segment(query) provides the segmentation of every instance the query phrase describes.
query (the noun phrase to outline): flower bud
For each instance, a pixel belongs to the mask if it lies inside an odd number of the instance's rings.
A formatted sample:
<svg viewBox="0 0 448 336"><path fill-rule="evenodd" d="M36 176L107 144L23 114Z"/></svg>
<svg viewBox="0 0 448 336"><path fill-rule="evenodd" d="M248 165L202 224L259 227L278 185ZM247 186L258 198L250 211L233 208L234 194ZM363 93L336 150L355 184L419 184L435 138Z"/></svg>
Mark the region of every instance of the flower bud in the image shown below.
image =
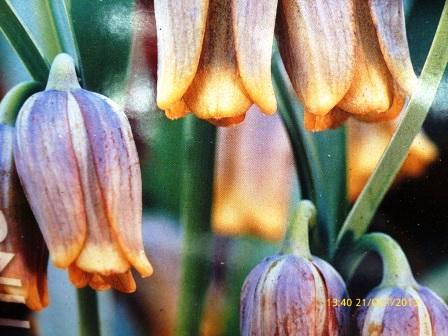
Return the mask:
<svg viewBox="0 0 448 336"><path fill-rule="evenodd" d="M0 301L19 303L25 303L31 310L40 310L48 305L48 294L46 272L48 257L48 253L43 239L23 193L15 167L13 159L13 147L15 130L13 126L0 124Z"/></svg>
<svg viewBox="0 0 448 336"><path fill-rule="evenodd" d="M268 257L252 270L245 282L242 290L240 314L241 318L240 327L243 336L254 335L280 335L284 336L301 335L348 335L350 315L348 307L330 304L335 298L338 302L347 295L345 284L340 276L330 264L314 256L311 260L292 254Z"/></svg>
<svg viewBox="0 0 448 336"><path fill-rule="evenodd" d="M69 268L71 282L78 287L90 286L99 290L112 287L125 292L133 292L136 286L130 270L133 265L142 276L150 276L152 268L144 253L141 235L142 200L141 195L141 177L138 157L128 121L118 106L106 97L80 88L77 79L72 59L63 53L54 60L46 90L30 97L21 109L17 121L17 135L14 152L20 178L50 252L51 259L58 268Z"/></svg>
<svg viewBox="0 0 448 336"><path fill-rule="evenodd" d="M356 315L356 319L359 335L364 336L400 335L419 336L437 336L448 335L448 306L436 294L426 287L416 285L407 287L381 287L372 291L363 302Z"/></svg>

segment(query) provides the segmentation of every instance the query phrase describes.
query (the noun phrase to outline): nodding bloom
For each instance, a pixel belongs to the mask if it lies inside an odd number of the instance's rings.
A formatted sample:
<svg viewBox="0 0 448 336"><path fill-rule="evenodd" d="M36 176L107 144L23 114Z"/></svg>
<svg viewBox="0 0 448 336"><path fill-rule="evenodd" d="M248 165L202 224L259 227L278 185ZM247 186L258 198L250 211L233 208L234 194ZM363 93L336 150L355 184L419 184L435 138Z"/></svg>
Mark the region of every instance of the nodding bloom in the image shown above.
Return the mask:
<svg viewBox="0 0 448 336"><path fill-rule="evenodd" d="M48 252L38 226L28 205L17 174L13 158L13 148L15 132L14 126L0 123L0 268L0 276L2 280L0 284L0 292L6 296L8 301L18 303L25 303L29 309L38 310L45 308L48 304L48 297L47 278L46 274L48 261Z"/></svg>
<svg viewBox="0 0 448 336"><path fill-rule="evenodd" d="M389 142L396 128L397 124L396 120L373 124L367 124L355 120L351 120L347 123L348 129L348 196L350 201L354 201L358 197L381 157ZM426 169L438 157L438 150L435 144L421 131L414 140L410 148L408 155L399 172L397 180L406 177L417 177L423 174Z"/></svg>
<svg viewBox="0 0 448 336"><path fill-rule="evenodd" d="M344 336L348 335L350 316L349 308L338 305L330 305L331 300L338 302L347 297L346 287L341 277L331 265L314 256L311 260L291 254L278 256L268 257L253 269L247 278L242 289L240 314L241 318L241 332L243 336L258 335L280 335L284 336L307 335L325 336L324 335Z"/></svg>
<svg viewBox="0 0 448 336"><path fill-rule="evenodd" d="M112 288L131 293L136 287L131 271L131 265L143 276L151 276L152 268L144 252L141 234L142 208L140 167L135 145L128 121L119 107L107 97L79 88L72 58L64 53L55 57L46 90L30 97L20 111L16 124L17 134L14 152L19 175L27 197L49 249L51 259L57 267L69 269L70 281L79 288L88 285L97 290Z"/></svg>
<svg viewBox="0 0 448 336"><path fill-rule="evenodd" d="M305 125L309 130L318 131L338 127L350 116L369 122L383 121L392 119L400 113L408 96L413 92L417 80L411 64L405 28L403 4L403 0L338 0L326 1L280 0L278 20L279 49L294 88L305 107Z"/></svg>
<svg viewBox="0 0 448 336"><path fill-rule="evenodd" d="M243 120L247 110L254 102L266 115L276 112L276 102L271 79L271 58L277 1L241 0L156 0L155 5L158 45L158 66L157 105L172 119L181 117L191 111L199 118L208 120L219 125L225 125L237 123Z"/></svg>
<svg viewBox="0 0 448 336"><path fill-rule="evenodd" d="M292 154L286 133L283 127L279 116L266 117L260 114L255 106L249 112L244 123L231 128L220 128L218 138L218 149L213 202L213 230L217 233L227 235L235 235L252 234L265 239L274 240L282 239L285 232L286 227L290 194L294 172Z"/></svg>
<svg viewBox="0 0 448 336"><path fill-rule="evenodd" d="M344 336L349 334L350 310L347 306L329 303L334 302L340 302L348 296L344 281L334 268L326 262L311 255L308 240L308 223L313 224L316 219L316 211L311 202L304 200L299 203L295 221L290 226L286 236L283 251L279 254L266 258L252 270L246 279L241 292L240 309L240 330L242 336L280 335L285 336L308 335L325 336L323 335Z"/></svg>
<svg viewBox="0 0 448 336"><path fill-rule="evenodd" d="M364 336L392 336L396 335L417 336L437 336L448 335L448 307L443 300L428 288L418 284L413 275L406 256L396 241L383 233L370 233L363 236L358 240L357 247L363 250L369 250L377 252L382 257L383 271L383 278L380 284L367 295L359 304L355 313L357 335Z"/></svg>
<svg viewBox="0 0 448 336"><path fill-rule="evenodd" d="M366 304L361 306L357 313L356 320L358 331L360 336L369 336L373 335L382 336L402 335L417 336L439 336L448 335L448 307L439 296L428 288L415 284L415 286L410 286L405 288L399 287L384 287L373 290L363 301L371 304Z"/></svg>

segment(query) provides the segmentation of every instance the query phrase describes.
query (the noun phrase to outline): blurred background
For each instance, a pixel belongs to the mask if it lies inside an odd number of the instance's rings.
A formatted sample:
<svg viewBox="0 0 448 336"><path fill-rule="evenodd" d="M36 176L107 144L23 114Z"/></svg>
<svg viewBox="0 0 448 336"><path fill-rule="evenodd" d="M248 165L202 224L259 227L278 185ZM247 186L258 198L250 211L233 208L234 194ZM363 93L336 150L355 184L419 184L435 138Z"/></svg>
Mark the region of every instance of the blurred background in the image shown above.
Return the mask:
<svg viewBox="0 0 448 336"><path fill-rule="evenodd" d="M172 335L177 301L182 230L179 224L179 190L181 174L182 121L168 121L155 105L155 88L157 56L152 0L139 0L131 17L126 14L133 12L105 5L101 17L89 18L88 1L84 10L79 10L73 18L80 41L81 54L92 58L91 68L107 63L114 75L97 83L103 92L123 106L132 124L142 164L144 195L144 211L143 236L148 255L155 269L154 277L138 281L138 291L131 295L122 295L110 291L98 294L103 335L123 336L130 335ZM297 202L299 192L294 171L292 156L285 133L278 117L267 118L251 110L245 123L234 128L219 131L213 222L215 233L212 253L208 256L198 255L213 265L212 281L209 288L202 326L202 335L238 335L238 317L239 291L246 275L262 258L276 252L283 236L290 208ZM408 256L416 277L448 301L448 239L448 95L448 73L445 77L424 128L425 134L420 136L402 170L399 178L384 200L370 229L387 233L398 241ZM331 167L348 158L347 188L351 202L355 199L379 158L395 128L394 124L365 126L350 122L347 126L347 154L326 152L325 145L320 146L322 163L331 175ZM49 265L50 307L32 316L35 335L77 335L77 317L76 290L69 284L66 273ZM406 0L405 4L409 44L415 71L420 74L445 1ZM56 32L44 18L49 13L40 0L10 0L36 40L44 46L46 37ZM4 37L0 34L0 96L17 83L30 78ZM352 297L362 297L381 279L381 261L374 255L368 255L348 285ZM315 136L318 142L330 139L338 130ZM109 50L130 50L125 57ZM11 308L0 304L0 312ZM115 43L100 44L111 38ZM117 78L126 78L117 85ZM50 55L55 51L45 50Z"/></svg>

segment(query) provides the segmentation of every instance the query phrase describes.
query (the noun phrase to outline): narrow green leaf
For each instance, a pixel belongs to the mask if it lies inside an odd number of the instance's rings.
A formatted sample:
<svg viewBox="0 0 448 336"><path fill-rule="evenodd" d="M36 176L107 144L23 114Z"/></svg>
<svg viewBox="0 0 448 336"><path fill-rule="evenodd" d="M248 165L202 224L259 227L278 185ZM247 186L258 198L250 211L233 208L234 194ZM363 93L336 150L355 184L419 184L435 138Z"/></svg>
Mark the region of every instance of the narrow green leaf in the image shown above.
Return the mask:
<svg viewBox="0 0 448 336"><path fill-rule="evenodd" d="M43 85L37 82L24 82L17 85L10 90L8 92L2 100L0 104L0 123L13 125L15 122L18 113L24 102L33 94L43 89Z"/></svg>
<svg viewBox="0 0 448 336"><path fill-rule="evenodd" d="M49 64L36 44L31 35L10 4L8 0L0 0L0 28L22 61L32 77L37 81L41 82L45 82L48 76L49 68Z"/></svg>
<svg viewBox="0 0 448 336"><path fill-rule="evenodd" d="M75 34L67 4L66 0L46 0L51 11L52 16L55 24L58 37L61 47L60 46L61 51L69 54L73 57L78 68L79 68L79 52L77 48L75 38Z"/></svg>
<svg viewBox="0 0 448 336"><path fill-rule="evenodd" d="M406 109L402 120L374 172L350 212L338 236L338 243L348 243L360 237L367 229L379 205L394 179L402 164L415 137L419 132L434 99L448 61L448 2L446 2L432 45L419 80L419 84Z"/></svg>
<svg viewBox="0 0 448 336"><path fill-rule="evenodd" d="M118 103L124 103L126 83L128 79L128 67L131 50L135 0L119 0L113 1L91 0L77 0L71 2L69 8L80 58L80 70L84 88L101 93L110 97Z"/></svg>

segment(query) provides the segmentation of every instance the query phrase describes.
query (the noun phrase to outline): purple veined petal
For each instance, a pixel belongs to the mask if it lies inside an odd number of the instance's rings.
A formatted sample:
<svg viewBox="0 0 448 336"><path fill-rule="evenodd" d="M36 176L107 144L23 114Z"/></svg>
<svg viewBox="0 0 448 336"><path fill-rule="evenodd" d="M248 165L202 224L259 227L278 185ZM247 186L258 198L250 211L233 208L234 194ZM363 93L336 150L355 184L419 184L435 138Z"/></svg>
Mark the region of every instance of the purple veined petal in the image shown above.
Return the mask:
<svg viewBox="0 0 448 336"><path fill-rule="evenodd" d="M77 163L70 138L67 110L67 93L52 90L36 94L27 100L20 112L16 124L16 139L14 153L17 169L26 195L41 230L50 252L51 259L57 267L65 268L69 265L78 257L86 238L87 226L83 195Z"/></svg>
<svg viewBox="0 0 448 336"><path fill-rule="evenodd" d="M353 5L351 0L312 1L294 0L279 0L279 16L277 21L278 27L279 47L285 66L294 88L308 112L321 116L329 113L344 96L349 89L354 75L355 63L355 29L353 19Z"/></svg>
<svg viewBox="0 0 448 336"><path fill-rule="evenodd" d="M158 106L162 109L170 109L181 100L193 80L197 70L201 54L206 25L207 16L209 4L209 0L155 0L154 4L157 29L158 49L158 63L157 100Z"/></svg>
<svg viewBox="0 0 448 336"><path fill-rule="evenodd" d="M426 287L420 287L417 291L420 297L427 308L430 316L432 328L433 336L448 335L448 308L445 302L433 292L433 291Z"/></svg>
<svg viewBox="0 0 448 336"><path fill-rule="evenodd" d="M417 79L411 61L406 33L403 0L368 0L370 10L382 53L385 61L394 79L400 87L408 96L412 94L417 83Z"/></svg>
<svg viewBox="0 0 448 336"><path fill-rule="evenodd" d="M107 217L115 239L129 261L139 272L143 276L149 276L152 272L152 268L144 252L141 234L142 203L141 192L141 179L140 168L136 149L129 124L123 112L110 100L100 95L81 90L77 90L72 93L78 104L85 124L86 132L90 144L96 173L104 202Z"/></svg>
<svg viewBox="0 0 448 336"><path fill-rule="evenodd" d="M246 90L250 97L260 108L264 112L268 114L275 113L277 106L271 76L271 60L277 4L277 0L262 1L258 0L232 0L232 17L236 54L240 76Z"/></svg>

